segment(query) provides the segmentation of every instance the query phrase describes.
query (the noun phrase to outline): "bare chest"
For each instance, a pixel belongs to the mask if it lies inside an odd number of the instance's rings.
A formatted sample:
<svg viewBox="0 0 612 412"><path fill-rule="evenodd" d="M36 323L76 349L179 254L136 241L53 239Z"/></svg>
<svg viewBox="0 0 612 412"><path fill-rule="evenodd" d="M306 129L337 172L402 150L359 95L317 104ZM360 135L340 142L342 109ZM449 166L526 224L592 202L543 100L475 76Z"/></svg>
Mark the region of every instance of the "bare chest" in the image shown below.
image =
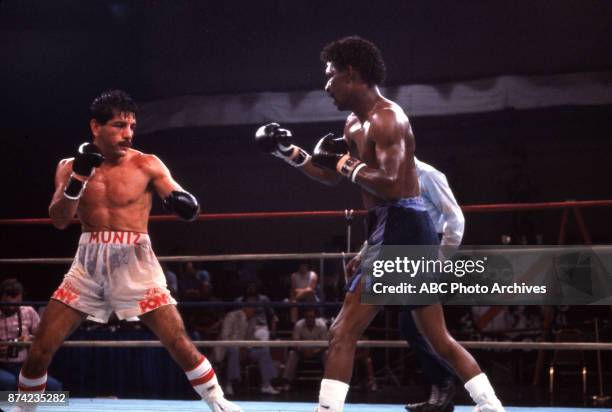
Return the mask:
<svg viewBox="0 0 612 412"><path fill-rule="evenodd" d="M82 204L94 204L100 206L120 208L129 206L135 204L139 204L151 198L151 194L149 186L150 178L138 168L119 166L110 168L101 168L97 170L93 177L88 183L87 188L81 201Z"/></svg>
<svg viewBox="0 0 612 412"><path fill-rule="evenodd" d="M368 122L361 123L356 122L346 128L345 133L350 143L351 151L351 155L357 157L368 165L372 166L377 163L376 156L376 151L374 142L368 138L368 134L370 123Z"/></svg>

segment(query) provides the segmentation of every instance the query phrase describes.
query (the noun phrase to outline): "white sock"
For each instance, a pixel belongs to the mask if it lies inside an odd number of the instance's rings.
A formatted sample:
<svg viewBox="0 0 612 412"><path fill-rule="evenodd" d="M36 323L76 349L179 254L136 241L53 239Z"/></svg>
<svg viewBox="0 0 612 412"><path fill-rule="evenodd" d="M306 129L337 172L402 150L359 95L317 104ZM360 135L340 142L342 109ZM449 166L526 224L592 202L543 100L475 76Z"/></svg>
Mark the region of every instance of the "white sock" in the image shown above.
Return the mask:
<svg viewBox="0 0 612 412"><path fill-rule="evenodd" d="M348 384L337 380L327 379L322 379L321 384L319 398L319 405L326 408L321 410L332 412L342 412L347 393L349 388Z"/></svg>
<svg viewBox="0 0 612 412"><path fill-rule="evenodd" d="M504 409L496 395L494 390L485 374L482 373L470 379L464 386L481 412L503 412Z"/></svg>
<svg viewBox="0 0 612 412"><path fill-rule="evenodd" d="M203 399L207 400L212 397L223 397L223 392L218 382L216 375L212 366L206 357L202 356L201 360L195 368L185 372L190 382L194 389Z"/></svg>
<svg viewBox="0 0 612 412"><path fill-rule="evenodd" d="M44 393L46 388L47 378L47 373L37 378L28 378L23 375L21 370L18 379L18 392L37 393ZM35 404L25 406L17 406L10 411L18 412L33 412L37 411L37 405Z"/></svg>
<svg viewBox="0 0 612 412"><path fill-rule="evenodd" d="M21 371L20 371L18 384L18 388L20 392L41 393L45 391L47 380L47 373L37 378L28 378L23 375Z"/></svg>

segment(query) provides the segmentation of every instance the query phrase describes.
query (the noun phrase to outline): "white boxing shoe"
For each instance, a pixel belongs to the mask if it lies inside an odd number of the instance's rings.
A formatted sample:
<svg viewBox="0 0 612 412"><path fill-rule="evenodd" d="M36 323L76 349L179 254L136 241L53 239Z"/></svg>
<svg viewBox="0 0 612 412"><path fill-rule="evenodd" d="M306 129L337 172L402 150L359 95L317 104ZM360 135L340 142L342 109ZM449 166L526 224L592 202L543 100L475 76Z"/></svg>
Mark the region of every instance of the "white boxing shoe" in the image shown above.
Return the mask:
<svg viewBox="0 0 612 412"><path fill-rule="evenodd" d="M474 408L473 412L506 412L500 401L494 396L489 397L484 394L477 398L477 404Z"/></svg>
<svg viewBox="0 0 612 412"><path fill-rule="evenodd" d="M486 404L484 405L480 406L475 406L473 410L473 412L505 412L505 410L501 404L497 406Z"/></svg>
<svg viewBox="0 0 612 412"><path fill-rule="evenodd" d="M229 401L223 397L219 397L215 398L211 398L205 401L208 405L212 412L244 412L242 408L234 403Z"/></svg>
<svg viewBox="0 0 612 412"><path fill-rule="evenodd" d="M339 410L334 408L328 407L326 408L322 406L318 405L317 405L314 410L314 412L342 412L342 409Z"/></svg>

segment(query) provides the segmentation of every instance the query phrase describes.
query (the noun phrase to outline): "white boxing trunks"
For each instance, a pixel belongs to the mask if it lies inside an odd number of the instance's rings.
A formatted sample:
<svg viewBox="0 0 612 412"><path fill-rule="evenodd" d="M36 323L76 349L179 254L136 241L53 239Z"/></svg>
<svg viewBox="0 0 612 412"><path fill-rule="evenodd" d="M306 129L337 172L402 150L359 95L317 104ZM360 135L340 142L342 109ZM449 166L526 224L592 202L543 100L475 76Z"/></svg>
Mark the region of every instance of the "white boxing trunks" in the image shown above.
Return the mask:
<svg viewBox="0 0 612 412"><path fill-rule="evenodd" d="M64 277L63 281L51 298L89 315L89 319L103 323L107 322L113 310L119 319L125 319L143 314L162 306L176 303L167 288L164 273L152 249L149 235L140 233L104 231L105 232L86 232L81 235L76 255L71 267Z"/></svg>

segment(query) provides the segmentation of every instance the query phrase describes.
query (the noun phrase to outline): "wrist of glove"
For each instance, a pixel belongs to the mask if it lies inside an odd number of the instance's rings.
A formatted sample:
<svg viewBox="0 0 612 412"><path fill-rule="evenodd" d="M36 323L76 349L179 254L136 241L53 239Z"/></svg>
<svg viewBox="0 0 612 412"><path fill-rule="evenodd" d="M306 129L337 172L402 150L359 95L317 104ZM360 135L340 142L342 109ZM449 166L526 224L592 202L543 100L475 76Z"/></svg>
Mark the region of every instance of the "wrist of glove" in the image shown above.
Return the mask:
<svg viewBox="0 0 612 412"><path fill-rule="evenodd" d="M348 178L354 183L357 175L361 169L367 165L357 158L351 157L348 153L341 158L336 165L336 171L344 176Z"/></svg>
<svg viewBox="0 0 612 412"><path fill-rule="evenodd" d="M350 156L347 141L343 137L335 138L332 134L328 134L319 140L313 151L312 161L317 167L333 170L349 178L354 183L358 172L366 165L358 159Z"/></svg>
<svg viewBox="0 0 612 412"><path fill-rule="evenodd" d="M292 132L287 129L281 128L278 123L272 123L259 127L255 134L255 143L261 151L268 153L283 160L294 167L303 167L311 157L306 151L292 143L293 139Z"/></svg>
<svg viewBox="0 0 612 412"><path fill-rule="evenodd" d="M277 150L271 153L273 155L281 159L287 163L294 167L301 167L305 165L311 157L305 150L300 147L295 145L291 145L290 147L285 150Z"/></svg>
<svg viewBox="0 0 612 412"><path fill-rule="evenodd" d="M70 200L78 200L82 195L87 185L88 180L93 176L93 170L91 175L87 177L75 173L71 173L71 174L66 185L64 189L64 197Z"/></svg>
<svg viewBox="0 0 612 412"><path fill-rule="evenodd" d="M74 158L72 166L73 171L70 176L64 190L64 195L67 199L74 200L78 200L82 195L86 187L88 180L95 174L95 169L101 165L104 160L104 157L98 147L92 143L84 143L79 146L77 153Z"/></svg>

